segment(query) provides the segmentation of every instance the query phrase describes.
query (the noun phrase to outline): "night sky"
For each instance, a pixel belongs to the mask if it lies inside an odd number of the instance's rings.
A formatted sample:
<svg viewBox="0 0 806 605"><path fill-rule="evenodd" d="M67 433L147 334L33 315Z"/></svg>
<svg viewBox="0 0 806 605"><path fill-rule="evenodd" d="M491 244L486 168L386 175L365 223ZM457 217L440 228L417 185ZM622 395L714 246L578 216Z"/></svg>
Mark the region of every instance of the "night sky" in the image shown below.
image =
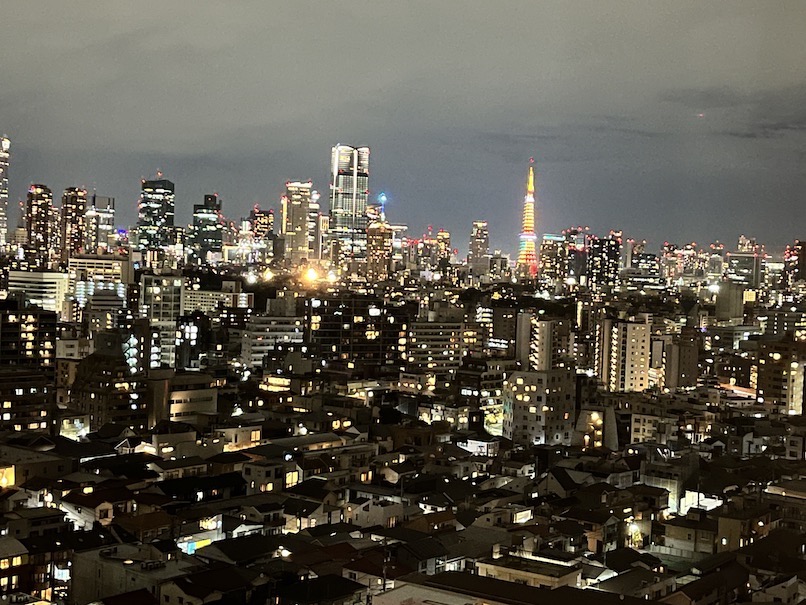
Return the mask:
<svg viewBox="0 0 806 605"><path fill-rule="evenodd" d="M489 220L492 246L515 252L528 157L535 156L538 175L538 232L556 232L571 225L589 225L595 233L621 227L631 237L706 244L716 238L733 244L742 232L776 248L806 235L803 207L806 197L806 2L568 1L381 0L213 2L187 1L5 2L0 13L0 130L12 138L11 205L24 196L29 182L45 182L58 196L66 186L83 185L117 198L121 225L134 222L140 177L152 176L159 167L177 185L177 222L186 223L205 192L220 192L228 218L242 217L254 202L276 208L286 180L312 178L319 191L327 191L330 147L338 142L372 147L370 187L388 194L387 215L417 236L429 224L450 230L459 249L466 250L472 219Z"/></svg>

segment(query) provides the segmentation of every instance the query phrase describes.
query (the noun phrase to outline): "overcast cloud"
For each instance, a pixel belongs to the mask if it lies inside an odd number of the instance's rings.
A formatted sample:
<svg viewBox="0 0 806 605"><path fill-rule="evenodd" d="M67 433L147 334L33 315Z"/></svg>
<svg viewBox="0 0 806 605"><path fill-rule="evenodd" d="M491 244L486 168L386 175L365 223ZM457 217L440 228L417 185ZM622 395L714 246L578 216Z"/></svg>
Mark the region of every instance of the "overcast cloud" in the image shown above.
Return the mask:
<svg viewBox="0 0 806 605"><path fill-rule="evenodd" d="M573 224L589 225L597 233L621 227L627 235L654 241L733 241L742 232L776 247L805 234L802 209L806 187L806 47L802 31L806 10L804 2L566 1L384 0L211 2L169 0L126 2L5 2L0 11L0 130L12 138L11 201L21 199L29 182L44 182L58 193L69 185L84 185L117 198L121 225L134 222L140 178L161 170L177 185L177 219L185 223L205 192L220 192L229 218L241 217L253 203L276 207L286 179L312 179L321 191L327 190L330 147L337 142L372 146L371 189L389 195L388 215L417 235L428 223L450 229L456 246L465 249L472 219L488 219L493 245L513 252L517 242L526 163L531 155L538 161L539 232L555 232Z"/></svg>

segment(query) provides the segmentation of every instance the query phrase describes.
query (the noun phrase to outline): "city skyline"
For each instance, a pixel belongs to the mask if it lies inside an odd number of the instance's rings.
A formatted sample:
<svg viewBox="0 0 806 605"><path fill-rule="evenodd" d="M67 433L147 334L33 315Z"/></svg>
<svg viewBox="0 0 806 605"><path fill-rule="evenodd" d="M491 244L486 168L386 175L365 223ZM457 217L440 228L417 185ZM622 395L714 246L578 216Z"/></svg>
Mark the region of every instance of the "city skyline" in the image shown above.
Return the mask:
<svg viewBox="0 0 806 605"><path fill-rule="evenodd" d="M0 34L0 380L0 605L377 605L575 603L590 605L726 605L806 602L806 230L801 222L806 176L806 45L802 43L806 3L607 0L340 2L47 2L32 0L3 7Z"/></svg>
<svg viewBox="0 0 806 605"><path fill-rule="evenodd" d="M184 11L179 1L163 8L162 33L170 32L166 46L157 51L148 41L160 33L147 26L148 7L124 15L97 7L79 20L56 9L36 17L38 27L51 41L45 50L33 47L24 33L33 15L13 6L0 28L19 55L0 68L3 86L0 125L12 140L11 201L22 200L30 182L48 184L55 192L77 184L117 198L120 224L132 224L139 179L160 169L177 184L177 220L184 224L205 192L220 191L230 214L243 216L255 202L276 208L286 180L311 178L319 191L327 190L329 146L341 140L373 147L372 193L387 192L389 219L409 224L414 235L433 223L465 238L473 220L489 220L491 247L514 252L519 225L523 159L535 155L538 171L539 231L552 233L576 223L604 233L613 228L649 241L732 241L742 232L778 248L802 234L786 216L797 212L806 181L802 168L802 51L793 43L798 21L789 10L749 2L726 8L680 3L659 13L637 3L617 3L622 10L541 5L483 15L478 5L428 7L434 18L419 31L415 7L371 7L351 21L335 13L310 18L307 6L270 7L248 19L232 7ZM369 49L349 86L333 75L332 31L359 39ZM52 45L59 51L57 78L32 78ZM36 99L51 98L63 77L81 85L58 90L63 102L43 104ZM300 46L287 39L303 29L322 44ZM261 61L290 44L295 61ZM493 44L472 44L504 35L513 42L500 50ZM762 220L756 210L761 204L783 220ZM181 45L197 49L202 60L188 62ZM56 35L67 22L77 34L66 41ZM251 36L254 27L272 26L273 36ZM452 23L439 37L432 30L436 22ZM500 95L516 81L519 91ZM145 77L155 86L138 86Z"/></svg>

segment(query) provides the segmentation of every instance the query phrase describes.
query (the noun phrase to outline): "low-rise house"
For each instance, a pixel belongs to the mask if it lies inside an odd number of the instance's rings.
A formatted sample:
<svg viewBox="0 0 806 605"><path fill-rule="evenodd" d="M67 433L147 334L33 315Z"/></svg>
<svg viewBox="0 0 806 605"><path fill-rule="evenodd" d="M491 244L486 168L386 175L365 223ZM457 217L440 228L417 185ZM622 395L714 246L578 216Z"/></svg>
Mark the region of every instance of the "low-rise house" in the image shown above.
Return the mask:
<svg viewBox="0 0 806 605"><path fill-rule="evenodd" d="M368 590L364 585L344 577L333 575L327 575L321 577L309 579L279 588L277 592L277 605L350 605L367 602Z"/></svg>
<svg viewBox="0 0 806 605"><path fill-rule="evenodd" d="M259 601L258 596L262 595L264 603L268 589L257 574L248 572L233 566L219 567L212 570L203 570L170 580L161 586L162 603L166 605L202 605L206 603L224 602L229 603L247 604Z"/></svg>
<svg viewBox="0 0 806 605"><path fill-rule="evenodd" d="M155 471L158 475L158 481L163 481L207 474L208 464L200 456L190 456L184 458L159 460L148 463L148 469Z"/></svg>
<svg viewBox="0 0 806 605"><path fill-rule="evenodd" d="M246 482L240 474L235 472L214 476L193 476L159 482L154 486L158 491L174 500L194 503L215 500L226 500L246 493Z"/></svg>
<svg viewBox="0 0 806 605"><path fill-rule="evenodd" d="M87 603L135 589L146 589L154 595L162 602L161 588L166 582L184 576L198 564L176 550L167 554L163 549L150 545L117 544L106 548L76 552L73 558L71 592L71 598L74 603Z"/></svg>
<svg viewBox="0 0 806 605"><path fill-rule="evenodd" d="M61 497L59 505L77 529L90 529L96 523L106 526L111 524L117 515L131 515L137 512L136 498L134 492L126 488L119 488L97 489L88 488L72 491Z"/></svg>
<svg viewBox="0 0 806 605"><path fill-rule="evenodd" d="M642 567L635 567L599 583L596 588L603 591L648 600L658 600L672 593L676 588L676 580L674 574L656 572Z"/></svg>
<svg viewBox="0 0 806 605"><path fill-rule="evenodd" d="M674 517L663 522L665 531L664 546L673 549L678 556L689 557L692 553L713 554L716 550L718 527L718 522L707 515L706 511L699 509L691 508L685 516Z"/></svg>
<svg viewBox="0 0 806 605"><path fill-rule="evenodd" d="M732 562L723 566L699 579L684 585L676 591L662 598L661 602L673 605L720 605L728 603L733 603L747 595L749 574L746 568L736 562Z"/></svg>
<svg viewBox="0 0 806 605"><path fill-rule="evenodd" d="M24 571L29 563L29 552L23 543L13 537L3 536L0 540L0 595L7 595L12 592L26 591L30 589L26 582L28 578Z"/></svg>
<svg viewBox="0 0 806 605"><path fill-rule="evenodd" d="M533 587L538 587L555 589L562 586L580 586L582 582L582 573L580 564L562 565L535 558L526 558L507 556L496 558L491 558L475 562L478 576L488 577Z"/></svg>
<svg viewBox="0 0 806 605"><path fill-rule="evenodd" d="M342 576L366 586L370 595L375 595L395 588L398 579L411 573L416 570L396 560L390 560L386 548L369 550L362 556L343 565Z"/></svg>

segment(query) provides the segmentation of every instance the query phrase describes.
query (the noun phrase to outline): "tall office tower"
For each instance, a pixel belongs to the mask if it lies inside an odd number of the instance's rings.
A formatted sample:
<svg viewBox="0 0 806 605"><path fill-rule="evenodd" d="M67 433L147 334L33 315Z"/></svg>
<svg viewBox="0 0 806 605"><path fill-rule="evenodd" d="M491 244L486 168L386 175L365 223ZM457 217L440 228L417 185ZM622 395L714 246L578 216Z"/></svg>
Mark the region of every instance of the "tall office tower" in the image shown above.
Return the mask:
<svg viewBox="0 0 806 605"><path fill-rule="evenodd" d="M393 231L385 216L385 212L381 209L380 213L370 222L367 228L367 278L370 283L383 281L389 278L391 269L393 246Z"/></svg>
<svg viewBox="0 0 806 605"><path fill-rule="evenodd" d="M261 209L259 205L255 204L251 212L249 218L254 238L258 240L264 240L270 237L274 232L274 211L271 209L265 210Z"/></svg>
<svg viewBox="0 0 806 605"><path fill-rule="evenodd" d="M561 235L545 234L542 239L539 254L539 278L542 285L547 288L556 288L564 282L566 273L566 254L565 237Z"/></svg>
<svg viewBox="0 0 806 605"><path fill-rule="evenodd" d="M587 262L587 277L590 290L597 293L611 291L618 286L620 261L622 249L622 232L612 230L606 238L592 237L590 241Z"/></svg>
<svg viewBox="0 0 806 605"><path fill-rule="evenodd" d="M634 268L636 264L636 257L639 255L644 253L646 248L647 243L646 240L635 240L630 238L626 240L625 257L625 261L624 265L626 269Z"/></svg>
<svg viewBox="0 0 806 605"><path fill-rule="evenodd" d="M330 194L330 214L331 258L338 261L343 261L364 258L366 251L366 234L367 220L366 209L368 197L369 159L370 151L369 147L356 147L337 145L332 148Z"/></svg>
<svg viewBox="0 0 806 605"><path fill-rule="evenodd" d="M478 284L480 280L489 275L490 271L489 233L487 221L478 220L473 223L469 245L468 262L468 267L470 271L470 276L472 284Z"/></svg>
<svg viewBox="0 0 806 605"><path fill-rule="evenodd" d="M749 238L743 235L740 235L737 246L737 252L758 252L761 246L757 242L755 238Z"/></svg>
<svg viewBox="0 0 806 605"><path fill-rule="evenodd" d="M578 226L564 230L566 256L565 279L569 285L585 285L587 278L586 272L587 268L588 247L591 237L588 232L590 228Z"/></svg>
<svg viewBox="0 0 806 605"><path fill-rule="evenodd" d="M32 266L40 268L45 267L49 262L53 244L55 239L52 229L53 210L52 193L48 187L40 184L32 184L29 188L26 201L25 218L26 233Z"/></svg>
<svg viewBox="0 0 806 605"><path fill-rule="evenodd" d="M605 319L600 325L597 346L597 369L600 382L604 384L606 390L613 392L643 391L649 387L648 379L650 362L650 326L646 317L643 321L636 321L617 319Z"/></svg>
<svg viewBox="0 0 806 605"><path fill-rule="evenodd" d="M91 254L108 251L113 245L115 230L115 198L103 196L99 196L94 192L87 197L85 218L86 232L86 239L84 245L84 250Z"/></svg>
<svg viewBox="0 0 806 605"><path fill-rule="evenodd" d="M8 230L8 175L10 156L10 140L4 135L0 137L0 246L5 246L9 239L7 234Z"/></svg>
<svg viewBox="0 0 806 605"><path fill-rule="evenodd" d="M223 233L222 202L220 197L216 193L204 195L203 203L194 205L193 214L193 227L190 248L199 263L206 264L211 262L215 264L220 258L223 248Z"/></svg>
<svg viewBox="0 0 806 605"><path fill-rule="evenodd" d="M285 238L285 257L293 267L312 258L309 218L310 208L312 201L312 182L290 181L286 183L286 192L281 201L282 205L282 232Z"/></svg>
<svg viewBox="0 0 806 605"><path fill-rule="evenodd" d="M436 235L436 246L434 250L435 254L434 262L438 269L444 273L449 268L451 253L452 253L450 232L440 228Z"/></svg>
<svg viewBox="0 0 806 605"><path fill-rule="evenodd" d="M784 255L784 287L789 291L795 283L799 281L806 281L806 241L797 240L791 245L787 245Z"/></svg>
<svg viewBox="0 0 806 605"><path fill-rule="evenodd" d="M709 280L717 281L723 276L725 269L725 256L724 244L717 241L709 245L710 250L707 264L706 273Z"/></svg>
<svg viewBox="0 0 806 605"><path fill-rule="evenodd" d="M173 182L161 178L163 173L157 172L157 180L143 180L140 201L137 227L138 247L139 251L155 251L174 244L175 186Z"/></svg>
<svg viewBox="0 0 806 605"><path fill-rule="evenodd" d="M765 255L764 246L757 243L755 239L751 239L742 235L739 239L736 252L727 252L726 265L726 277L732 281L745 284L751 289L758 288L763 279L762 269Z"/></svg>
<svg viewBox="0 0 806 605"><path fill-rule="evenodd" d="M82 253L86 242L87 226L85 218L87 207L87 190L75 187L65 189L62 199L60 229L61 258L65 262L74 255Z"/></svg>
<svg viewBox="0 0 806 605"><path fill-rule="evenodd" d="M518 274L522 277L533 278L537 275L537 264L535 222L535 203L534 158L530 158L527 184L523 210L522 229L519 239Z"/></svg>
<svg viewBox="0 0 806 605"><path fill-rule="evenodd" d="M322 238L324 233L321 229L321 208L319 203L320 195L318 191L315 190L311 192L311 197L308 206L307 231L308 235L308 246L310 253L309 259L317 260L321 259L322 251Z"/></svg>

